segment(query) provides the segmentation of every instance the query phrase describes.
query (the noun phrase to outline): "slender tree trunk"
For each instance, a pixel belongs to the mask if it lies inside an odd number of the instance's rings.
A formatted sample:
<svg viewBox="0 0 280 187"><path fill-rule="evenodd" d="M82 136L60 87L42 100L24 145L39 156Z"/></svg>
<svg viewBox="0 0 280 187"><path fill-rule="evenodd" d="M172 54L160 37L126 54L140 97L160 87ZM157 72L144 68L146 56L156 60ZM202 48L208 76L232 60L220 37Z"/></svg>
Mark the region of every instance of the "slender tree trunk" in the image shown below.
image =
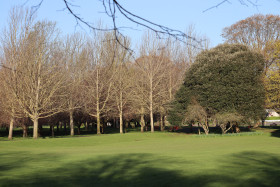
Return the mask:
<svg viewBox="0 0 280 187"><path fill-rule="evenodd" d="M149 99L149 103L150 117L150 121L151 131L152 133L154 132L154 128L153 113L153 82L151 78L150 81L150 88Z"/></svg>
<svg viewBox="0 0 280 187"><path fill-rule="evenodd" d="M200 124L198 122L198 132L199 136L201 133L200 128Z"/></svg>
<svg viewBox="0 0 280 187"><path fill-rule="evenodd" d="M119 107L119 111L120 125L120 133L123 134L123 108L122 104L123 106L122 97L122 91L120 91L120 97L119 98L120 102Z"/></svg>
<svg viewBox="0 0 280 187"><path fill-rule="evenodd" d="M141 132L144 132L145 123L144 114L141 114L140 124L141 126Z"/></svg>
<svg viewBox="0 0 280 187"><path fill-rule="evenodd" d="M56 136L54 134L54 125L51 125L51 126L52 137Z"/></svg>
<svg viewBox="0 0 280 187"><path fill-rule="evenodd" d="M163 122L164 115L163 117L162 113L160 113L160 130L163 131L164 131L164 120Z"/></svg>
<svg viewBox="0 0 280 187"><path fill-rule="evenodd" d="M101 124L100 123L100 114L98 109L97 113L96 117L97 115L97 134L101 134L100 129ZM98 106L97 108L99 108Z"/></svg>
<svg viewBox="0 0 280 187"><path fill-rule="evenodd" d="M85 125L85 130L88 131L88 124L86 120Z"/></svg>
<svg viewBox="0 0 280 187"><path fill-rule="evenodd" d="M12 140L13 136L13 131L14 121L14 117L12 116L10 120L9 131L8 139L11 140Z"/></svg>
<svg viewBox="0 0 280 187"><path fill-rule="evenodd" d="M38 138L38 117L35 117L33 120L33 138L36 139Z"/></svg>
<svg viewBox="0 0 280 187"><path fill-rule="evenodd" d="M28 129L26 124L23 124L22 129L23 127L23 138L27 137L28 135Z"/></svg>
<svg viewBox="0 0 280 187"><path fill-rule="evenodd" d="M123 134L123 119L122 112L121 110L119 114L120 122L120 133Z"/></svg>
<svg viewBox="0 0 280 187"><path fill-rule="evenodd" d="M125 133L127 133L127 129L129 125L129 123L126 119L125 122Z"/></svg>
<svg viewBox="0 0 280 187"><path fill-rule="evenodd" d="M145 107L141 106L141 111L140 122L141 128L141 132L144 132L145 123L144 114L144 108Z"/></svg>
<svg viewBox="0 0 280 187"><path fill-rule="evenodd" d="M80 135L80 130L81 124L78 124L78 135Z"/></svg>
<svg viewBox="0 0 280 187"><path fill-rule="evenodd" d="M154 128L153 117L153 112L152 107L150 107L151 111L150 109L150 120L151 132L153 133L154 132Z"/></svg>
<svg viewBox="0 0 280 187"><path fill-rule="evenodd" d="M70 122L70 135L73 136L74 136L74 125L73 114L73 110L71 109L69 110Z"/></svg>

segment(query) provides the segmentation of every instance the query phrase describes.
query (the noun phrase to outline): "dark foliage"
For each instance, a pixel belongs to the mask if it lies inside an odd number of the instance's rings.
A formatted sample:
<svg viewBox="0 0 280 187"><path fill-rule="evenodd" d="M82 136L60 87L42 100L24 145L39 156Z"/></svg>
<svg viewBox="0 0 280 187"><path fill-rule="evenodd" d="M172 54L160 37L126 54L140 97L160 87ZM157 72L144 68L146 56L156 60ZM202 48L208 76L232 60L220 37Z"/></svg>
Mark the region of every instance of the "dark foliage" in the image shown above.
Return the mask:
<svg viewBox="0 0 280 187"><path fill-rule="evenodd" d="M169 121L173 124L177 124L178 121L174 120L178 115L181 122L184 117L182 114L185 112L191 98L195 98L200 105L204 107L210 116L220 112L228 112L235 111L247 119L254 120L258 120L262 118L264 114L264 110L265 92L263 82L264 59L262 55L252 51L244 45L236 44L222 44L210 50L207 50L198 55L195 62L187 72L183 85L176 95L173 107L170 111Z"/></svg>

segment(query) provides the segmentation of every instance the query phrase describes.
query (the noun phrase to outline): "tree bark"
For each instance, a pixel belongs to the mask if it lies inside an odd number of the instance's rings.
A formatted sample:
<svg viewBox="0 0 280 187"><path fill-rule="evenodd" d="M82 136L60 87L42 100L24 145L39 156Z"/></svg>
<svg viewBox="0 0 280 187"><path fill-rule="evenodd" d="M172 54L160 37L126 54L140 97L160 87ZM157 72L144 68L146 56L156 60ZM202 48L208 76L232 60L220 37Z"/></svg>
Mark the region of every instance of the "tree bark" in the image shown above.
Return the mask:
<svg viewBox="0 0 280 187"><path fill-rule="evenodd" d="M83 124L85 124L85 130L88 131L88 125L87 121Z"/></svg>
<svg viewBox="0 0 280 187"><path fill-rule="evenodd" d="M152 82L149 84L151 84L150 89L151 89L150 92L149 101L150 99L150 107L149 105L150 113L150 121L151 131L153 134L154 130L154 125L153 121L154 123L153 118L153 95L152 90L153 86L152 88Z"/></svg>
<svg viewBox="0 0 280 187"><path fill-rule="evenodd" d="M12 140L13 136L13 131L14 121L14 117L11 117L10 122L9 128L9 132L8 139L11 140Z"/></svg>
<svg viewBox="0 0 280 187"><path fill-rule="evenodd" d="M160 113L160 130L163 131L164 131L164 120L163 122L164 115L163 117L162 113Z"/></svg>
<svg viewBox="0 0 280 187"><path fill-rule="evenodd" d="M121 110L119 115L120 119L120 133L123 134L123 119L122 112Z"/></svg>
<svg viewBox="0 0 280 187"><path fill-rule="evenodd" d="M54 125L51 125L51 129L52 137L54 137Z"/></svg>
<svg viewBox="0 0 280 187"><path fill-rule="evenodd" d="M97 114L97 134L101 134L100 129L101 124L100 123L100 114L98 109ZM98 106L97 108L99 108Z"/></svg>
<svg viewBox="0 0 280 187"><path fill-rule="evenodd" d="M35 117L33 120L33 138L36 139L38 138L38 117Z"/></svg>
<svg viewBox="0 0 280 187"><path fill-rule="evenodd" d="M69 110L70 122L70 135L73 136L74 136L74 125L73 114L73 110L71 109Z"/></svg>
<svg viewBox="0 0 280 187"><path fill-rule="evenodd" d="M23 124L22 129L23 127L23 138L27 137L28 135L28 128L26 124Z"/></svg>
<svg viewBox="0 0 280 187"><path fill-rule="evenodd" d="M78 135L80 135L80 130L81 124L78 124Z"/></svg>
<svg viewBox="0 0 280 187"><path fill-rule="evenodd" d="M140 122L141 128L141 132L144 132L145 123L144 114L144 108L142 105L141 110Z"/></svg>

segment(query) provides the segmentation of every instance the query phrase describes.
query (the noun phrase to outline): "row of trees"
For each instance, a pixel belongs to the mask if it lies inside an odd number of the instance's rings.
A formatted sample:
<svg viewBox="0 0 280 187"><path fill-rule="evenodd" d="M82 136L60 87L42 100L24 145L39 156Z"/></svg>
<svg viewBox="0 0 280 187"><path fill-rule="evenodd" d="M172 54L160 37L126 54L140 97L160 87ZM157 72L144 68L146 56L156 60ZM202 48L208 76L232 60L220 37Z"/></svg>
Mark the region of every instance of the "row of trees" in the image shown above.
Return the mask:
<svg viewBox="0 0 280 187"><path fill-rule="evenodd" d="M87 36L77 33L62 39L54 23L47 21L35 21L28 10L12 9L9 27L3 33L1 39L1 60L0 79L2 88L0 92L0 106L1 124L9 124L9 136L11 140L14 124L22 125L25 137L28 122L33 121L33 137L37 139L40 128L39 122L49 124L51 128L66 120L70 128L70 134L74 136L74 127L89 122L96 124L97 133L100 134L106 122L113 119L118 121L122 134L124 121L136 120L141 126L141 132L148 123L154 132L154 122L158 121L162 130L168 114L170 124L177 125L198 122L207 134L209 130L209 118L214 123L219 124L224 133L229 130L226 124L232 125L245 119L251 122L260 120L264 115L264 94L266 93L266 105L276 109L279 105L279 84L279 36L280 17L271 15L266 16L258 15L245 19L223 30L223 35L229 44L219 46L210 50L206 50L208 42L192 43L194 38L198 38L192 25L189 29L187 35L192 37L185 41L186 45L170 40L159 40L156 35L146 32L138 49L137 59L130 51L131 45L129 39L121 36L115 36L117 32L93 32L91 36ZM266 81L266 92L263 90ZM234 45L239 42L243 45Z"/></svg>
<svg viewBox="0 0 280 187"><path fill-rule="evenodd" d="M77 33L62 39L59 35L55 23L47 21L35 21L28 10L12 9L9 26L3 33L1 39L1 66L0 73L1 93L1 124L9 124L9 138L11 139L15 121L25 128L29 119L33 124L33 137L38 138L39 121L43 119L53 126L62 120L62 114L69 117L70 134L74 136L74 125L91 120L97 125L97 134L101 133L102 124L111 119L118 119L121 133L123 133L123 121L134 119L140 121L142 132L148 120L153 133L154 130L155 115L161 123L162 130L167 113L168 106L183 79L184 72L193 60L200 48L190 45L184 48L181 44L170 40L163 41L159 40L152 33L146 33L139 49L139 56L136 60L126 48L130 48L130 40L127 38L117 37L122 39L121 44L126 46L121 46L119 41L115 40L114 32L95 32L89 37ZM74 121L75 115L80 115L79 121ZM193 34L192 27L188 33Z"/></svg>

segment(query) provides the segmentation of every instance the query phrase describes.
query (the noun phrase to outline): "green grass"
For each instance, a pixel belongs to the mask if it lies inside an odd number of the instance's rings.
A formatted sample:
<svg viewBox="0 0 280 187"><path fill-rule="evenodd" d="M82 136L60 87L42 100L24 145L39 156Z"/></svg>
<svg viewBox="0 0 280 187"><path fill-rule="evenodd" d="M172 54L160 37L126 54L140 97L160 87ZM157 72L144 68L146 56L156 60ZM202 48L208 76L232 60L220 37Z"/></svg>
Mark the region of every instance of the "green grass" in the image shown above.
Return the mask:
<svg viewBox="0 0 280 187"><path fill-rule="evenodd" d="M266 120L280 120L280 117L267 117Z"/></svg>
<svg viewBox="0 0 280 187"><path fill-rule="evenodd" d="M263 133L247 134L240 136L217 136L210 138L198 138L194 135L189 135L182 133L145 133L131 132L126 134L90 135L86 137L33 139L16 139L12 141L0 141L0 186L280 186L280 145L279 130L271 130Z"/></svg>

